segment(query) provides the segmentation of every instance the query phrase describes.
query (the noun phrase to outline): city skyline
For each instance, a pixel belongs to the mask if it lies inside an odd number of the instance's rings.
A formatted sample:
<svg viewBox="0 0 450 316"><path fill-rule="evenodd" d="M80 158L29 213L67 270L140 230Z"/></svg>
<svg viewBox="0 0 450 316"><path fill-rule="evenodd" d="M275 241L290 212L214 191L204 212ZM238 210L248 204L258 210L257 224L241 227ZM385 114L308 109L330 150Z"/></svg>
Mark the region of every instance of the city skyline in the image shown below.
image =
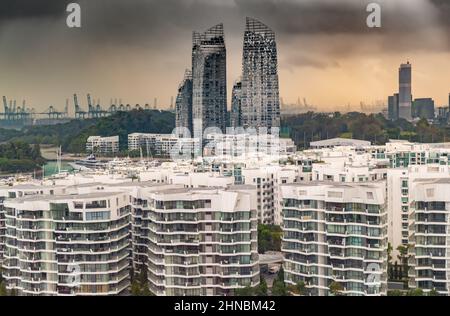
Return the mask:
<svg viewBox="0 0 450 316"><path fill-rule="evenodd" d="M326 110L350 104L352 110L360 110L359 102L371 103L380 99L385 103L397 85L397 68L401 62L408 60L414 65L413 82L414 98L433 97L437 107L447 105L449 88L445 74L450 73L450 51L448 15L449 4L444 1L432 0L397 1L393 4L386 1L378 1L382 7L382 28L373 30L366 26L366 4L372 1L342 1L338 6L329 1L259 1L257 6L253 0L227 2L219 1L136 1L134 6L123 6L119 2L104 6L102 0L88 2L80 1L83 23L81 29L69 29L65 24L65 1L48 1L40 5L30 5L30 1L17 1L0 15L0 63L3 75L0 79L1 94L22 104L22 99L26 98L28 106L43 110L52 105L60 110L64 108L65 100L75 93L82 95L90 93L104 105L109 105L111 99L120 99L129 104L152 104L157 97L159 107L167 107L175 96L183 71L189 63L191 46L189 42L192 29L204 29L222 21L227 42L227 86L231 88L241 72L243 20L245 16L252 16L264 22L277 34L280 94L285 104L296 103L297 97L304 98L320 110ZM227 90L227 105L230 110L232 88Z"/></svg>

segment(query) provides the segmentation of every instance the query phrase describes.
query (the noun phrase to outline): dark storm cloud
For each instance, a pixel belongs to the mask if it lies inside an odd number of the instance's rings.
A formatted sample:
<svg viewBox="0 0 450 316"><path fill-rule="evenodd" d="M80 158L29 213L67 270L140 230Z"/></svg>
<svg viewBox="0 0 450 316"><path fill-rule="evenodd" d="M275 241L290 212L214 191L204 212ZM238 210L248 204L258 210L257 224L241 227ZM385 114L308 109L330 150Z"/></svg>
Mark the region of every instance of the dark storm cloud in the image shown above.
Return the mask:
<svg viewBox="0 0 450 316"><path fill-rule="evenodd" d="M69 3L72 1L58 0L47 0L43 1L37 0L2 0L0 4L0 23L15 19L40 18L49 18L62 16L64 14L67 3Z"/></svg>
<svg viewBox="0 0 450 316"><path fill-rule="evenodd" d="M338 1L324 0L160 0L73 0L81 5L83 12L83 29L80 36L87 40L115 42L126 44L142 44L144 40L150 44L165 45L196 29L201 29L220 22L225 23L227 35L238 36L242 31L245 16L253 16L263 21L275 30L279 38L287 40L298 35L324 35L343 34L356 36L376 33L380 33L389 38L405 34L409 34L419 26L422 29L441 25L450 36L450 0L424 0L410 1L412 3L427 3L438 11L438 21L430 21L418 25L416 17L402 7L401 3L407 5L409 1L399 0L394 1L380 0L383 10L383 28L379 30L370 29L364 24L368 13L365 9L367 4L374 0L342 0ZM65 16L65 6L72 1L60 0L2 0L0 14L0 22L20 18L26 23L26 18L52 18Z"/></svg>
<svg viewBox="0 0 450 316"><path fill-rule="evenodd" d="M161 87L155 82L148 93L161 93L158 89L175 91L185 67L190 67L192 30L202 31L218 23L224 23L231 80L239 76L241 69L242 40L246 15L257 18L274 30L277 37L280 70L293 72L306 67L310 70L338 70L345 65L346 59L386 58L412 55L416 52L433 53L450 52L450 0L0 0L0 67L2 71L0 78L0 87L5 94L22 93L20 88L32 96L42 92L41 101L46 102L48 96L62 90L61 95L69 93L83 85L90 89L97 89L101 83L105 87L104 95L113 94L109 90L120 89L122 85L129 89L129 96L140 92L145 96L148 88L134 89L137 83L148 80L146 76L158 77ZM366 25L366 5L370 2L379 2L382 7L382 29L369 29ZM66 25L66 5L71 2L80 3L82 11L82 28L70 30ZM118 76L129 76L131 82L122 84ZM131 80L135 75L142 80Z"/></svg>
<svg viewBox="0 0 450 316"><path fill-rule="evenodd" d="M439 23L444 27L446 27L448 32L450 32L450 1L448 0L431 0L431 2L436 8L439 12Z"/></svg>
<svg viewBox="0 0 450 316"><path fill-rule="evenodd" d="M240 10L256 16L263 17L266 22L276 28L278 33L287 34L303 34L326 33L330 34L341 33L358 33L366 31L367 27L360 21L365 21L365 8L364 1L354 1L353 3L345 1L341 2L315 1L266 0L262 1L258 0L236 0L236 3Z"/></svg>

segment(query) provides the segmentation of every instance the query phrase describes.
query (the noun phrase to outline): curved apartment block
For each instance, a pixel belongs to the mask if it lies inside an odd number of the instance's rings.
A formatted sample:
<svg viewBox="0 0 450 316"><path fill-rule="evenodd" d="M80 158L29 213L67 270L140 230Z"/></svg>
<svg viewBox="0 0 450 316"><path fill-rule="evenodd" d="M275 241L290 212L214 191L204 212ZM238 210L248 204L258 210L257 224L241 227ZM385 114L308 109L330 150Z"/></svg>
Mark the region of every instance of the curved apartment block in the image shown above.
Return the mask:
<svg viewBox="0 0 450 316"><path fill-rule="evenodd" d="M210 188L164 188L148 193L142 206L133 216L140 218L136 221L143 236L134 236L135 240L141 240L137 249L142 254L148 251L148 275L150 290L157 295L181 296L186 295L231 295L235 289L259 284L259 270L257 246L257 219L254 192L250 186L240 186L226 189Z"/></svg>
<svg viewBox="0 0 450 316"><path fill-rule="evenodd" d="M116 295L122 293L129 285L130 225L130 212L129 197L126 193L103 192L94 192L75 195L22 195L4 202L6 224L5 247L3 266L3 276L7 281L7 287L17 289L19 295Z"/></svg>
<svg viewBox="0 0 450 316"><path fill-rule="evenodd" d="M450 295L450 277L449 273L450 269L450 232L449 228L450 210L450 181L448 177L444 178L417 179L411 183L411 196L412 196L410 213L409 240L411 247L409 253L409 286L413 288L419 288L427 292L435 290L441 295Z"/></svg>
<svg viewBox="0 0 450 316"><path fill-rule="evenodd" d="M304 282L307 289L307 295L323 296L331 294L330 287L332 283L337 282L342 286L342 294L349 295L385 295L387 290L386 270L387 260L386 256L387 242L387 214L385 206L385 188L383 182L376 182L368 184L354 183L313 182L309 183L295 184L282 186L283 205L283 231L282 250L284 257L285 282L294 285L300 282Z"/></svg>

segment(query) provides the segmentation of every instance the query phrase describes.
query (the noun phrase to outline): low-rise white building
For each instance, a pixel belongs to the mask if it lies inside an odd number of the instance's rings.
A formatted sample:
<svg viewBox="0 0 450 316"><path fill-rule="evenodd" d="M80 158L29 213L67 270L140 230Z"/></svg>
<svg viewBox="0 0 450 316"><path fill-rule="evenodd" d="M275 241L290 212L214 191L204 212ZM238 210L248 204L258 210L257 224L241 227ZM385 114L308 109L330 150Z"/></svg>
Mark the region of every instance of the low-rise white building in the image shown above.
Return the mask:
<svg viewBox="0 0 450 316"><path fill-rule="evenodd" d="M89 136L86 142L86 152L91 153L107 154L115 154L119 152L119 136L102 137L100 136Z"/></svg>
<svg viewBox="0 0 450 316"><path fill-rule="evenodd" d="M164 157L170 157L174 155L176 157L181 156L183 152L195 154L196 146L199 146L199 141L193 138L182 138L172 134L136 133L128 134L128 151L142 150L144 154Z"/></svg>

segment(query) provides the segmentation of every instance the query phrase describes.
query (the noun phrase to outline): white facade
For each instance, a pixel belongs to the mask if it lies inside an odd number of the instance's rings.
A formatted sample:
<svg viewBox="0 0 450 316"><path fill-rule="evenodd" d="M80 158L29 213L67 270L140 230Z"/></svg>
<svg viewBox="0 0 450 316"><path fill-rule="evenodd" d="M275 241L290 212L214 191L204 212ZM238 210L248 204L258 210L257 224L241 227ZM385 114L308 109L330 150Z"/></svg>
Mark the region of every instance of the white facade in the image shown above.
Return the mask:
<svg viewBox="0 0 450 316"><path fill-rule="evenodd" d="M67 195L31 195L5 201L4 205L7 229L3 267L7 288L18 290L19 295L116 295L122 293L129 285L129 242L130 208L126 194L98 192L89 194Z"/></svg>
<svg viewBox="0 0 450 316"><path fill-rule="evenodd" d="M414 181L441 178L443 179L450 178L450 167L446 165L432 164L426 165L412 165L407 168L389 169L387 177L387 186L389 234L389 240L393 249L393 261L397 261L398 249L399 246L408 244L410 219L409 219L411 212L410 208L415 198L413 190Z"/></svg>
<svg viewBox="0 0 450 316"><path fill-rule="evenodd" d="M300 282L304 282L307 289L307 295L330 295L330 287L333 282L339 282L343 288L343 294L350 295L385 295L387 288L387 277L386 273L387 261L386 255L387 245L387 215L385 201L385 190L384 183L376 182L368 184L352 183L345 184L324 182L312 182L308 184L297 184L285 185L281 187L284 202L283 213L283 238L282 251L284 255L284 263L285 283L294 285Z"/></svg>
<svg viewBox="0 0 450 316"><path fill-rule="evenodd" d="M266 166L268 167L250 168L242 168L242 176L243 182L247 185L252 185L256 187L258 217L258 221L263 224L271 224L280 225L282 221L281 212L281 208L282 202L280 189L282 184L293 183L297 182L299 177L300 171L297 167L281 166Z"/></svg>
<svg viewBox="0 0 450 316"><path fill-rule="evenodd" d="M135 182L131 180L96 182L94 176L90 182L79 176L80 184L75 179L64 185L42 185L34 184L0 187L0 195L3 201L0 217L8 230L1 230L1 244L4 276L8 289L16 289L20 295L117 295L122 293L130 286L129 271L132 265L137 273L144 264L148 272L150 290L159 295L232 295L235 289L247 286L256 286L259 282L259 270L257 244L256 194L253 186L233 186L233 177L213 177L208 173L194 175L175 173L160 183L150 182ZM161 207L171 204L174 208ZM162 266L159 261L165 260Z"/></svg>
<svg viewBox="0 0 450 316"><path fill-rule="evenodd" d="M236 288L259 285L259 271L257 247L257 227L256 208L253 187L240 186L227 189L210 189L164 188L143 193L135 203L133 216L137 219L133 239L142 241L137 245L142 259L148 253L148 277L151 291L157 295L231 295Z"/></svg>
<svg viewBox="0 0 450 316"><path fill-rule="evenodd" d="M52 225L63 225L49 215L56 204L68 204L69 215L92 211L84 208L72 210L70 206L74 201L88 202L92 194L106 200L115 194L126 196L129 218L128 261L136 272L146 265L152 290L159 295L229 295L238 287L257 284L257 260L254 222L281 225L284 233L283 247L286 282L291 285L304 280L310 295L328 295L331 282L341 283L348 295L386 295L386 252L388 241L393 247L392 262L399 261L397 247L404 245L414 245L410 250L410 286L422 288L426 291L434 289L448 295L447 230L449 200L443 195L450 181L450 144L416 144L404 141L392 141L384 146L341 146L308 150L294 154L233 156L228 150L218 155L169 162L120 160L111 161L107 170L86 171L70 175L63 174L40 181L20 178L1 180L0 193L0 260L6 267L9 288L16 287L21 294L75 295L80 294L110 294L122 288L120 284L113 288L100 287L98 291L87 284L83 291L68 292L68 288L49 279L41 281L17 269L20 257L29 252L31 243L45 243L45 253L60 254L59 242L46 240L48 231L58 234ZM22 218L17 215L35 211L51 229L34 228L34 218ZM67 249L87 249L85 243L70 237ZM94 239L99 234L84 217L75 225L84 225ZM232 262L234 251L246 257L245 262ZM21 222L31 226L25 232L34 239L25 239ZM41 260L27 262L32 269L41 265ZM208 200L208 207L186 207L202 203ZM179 262L188 263L189 269L182 270ZM56 269L45 271L53 279ZM166 203L176 208L159 208ZM99 241L91 243L94 248L103 242ZM72 232L62 232L62 236L71 236ZM234 135L227 135L226 139L235 140ZM59 264L52 258L48 264ZM374 267L381 270L372 274ZM223 231L233 226L233 231ZM220 213L219 220L213 216ZM245 219L235 220L242 215Z"/></svg>
<svg viewBox="0 0 450 316"><path fill-rule="evenodd" d="M104 137L96 136L89 136L86 142L86 152L91 153L110 154L114 154L119 152L119 136Z"/></svg>
<svg viewBox="0 0 450 316"><path fill-rule="evenodd" d="M440 295L450 295L450 223L450 180L447 176L446 178L426 179L416 179L410 185L412 198L411 202L409 236L409 242L412 246L409 251L409 286L413 288L420 288L427 292L435 289Z"/></svg>
<svg viewBox="0 0 450 316"><path fill-rule="evenodd" d="M179 149L180 147L187 151L194 153L195 147L199 144L198 140L191 138L183 138L170 134L163 134L141 133L133 133L128 135L128 150L133 151L142 149L144 154L149 155L153 155L166 157L170 157L173 149L175 148Z"/></svg>
<svg viewBox="0 0 450 316"><path fill-rule="evenodd" d="M315 148L329 148L341 146L346 146L363 147L372 145L369 141L365 141L356 139L336 138L324 140L319 141L315 141L310 143L310 147Z"/></svg>

